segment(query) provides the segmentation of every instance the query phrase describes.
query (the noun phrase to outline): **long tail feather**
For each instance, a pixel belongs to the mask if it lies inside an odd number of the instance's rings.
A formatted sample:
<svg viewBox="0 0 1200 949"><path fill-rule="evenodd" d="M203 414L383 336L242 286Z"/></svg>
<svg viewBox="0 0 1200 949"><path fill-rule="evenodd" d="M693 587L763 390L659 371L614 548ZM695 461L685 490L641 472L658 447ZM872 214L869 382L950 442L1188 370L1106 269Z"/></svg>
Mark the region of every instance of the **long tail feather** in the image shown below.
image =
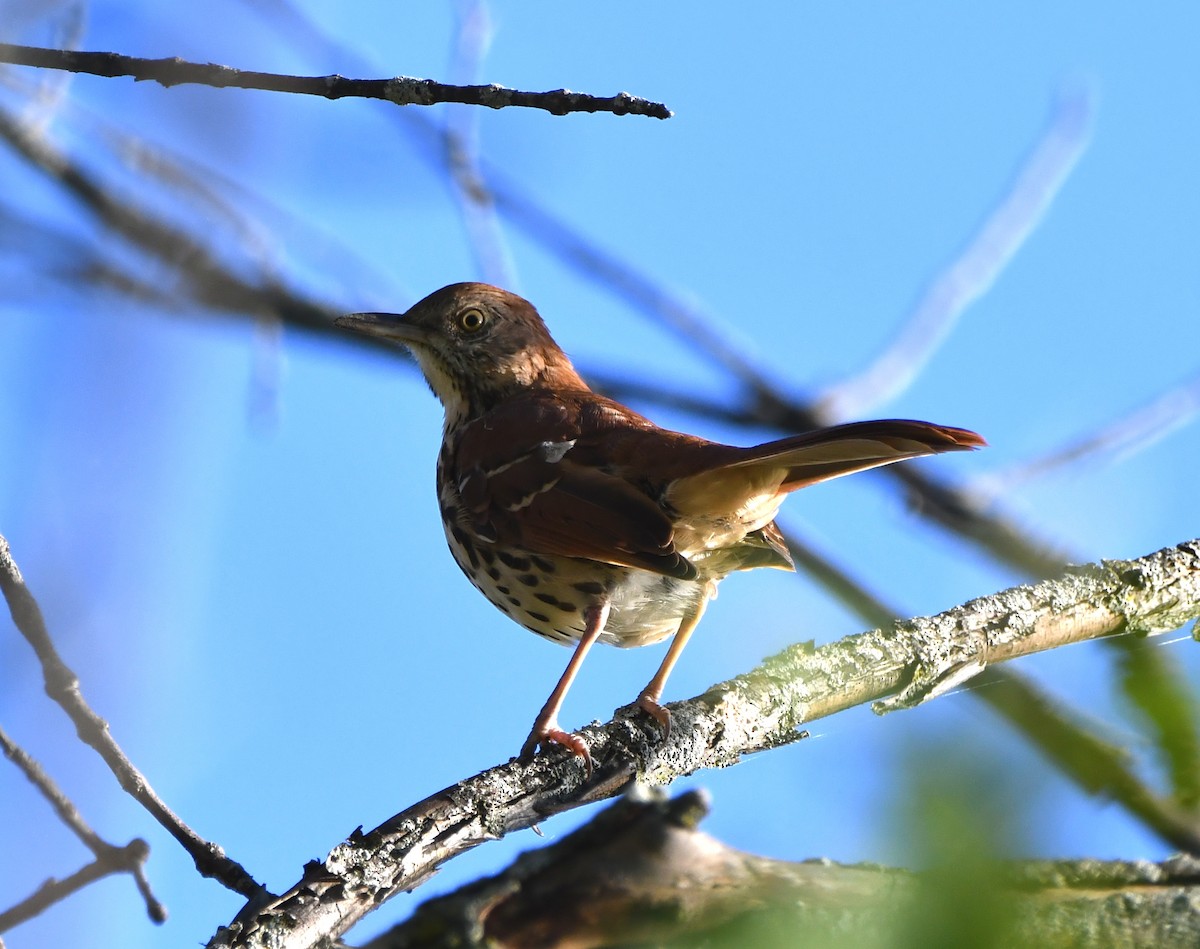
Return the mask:
<svg viewBox="0 0 1200 949"><path fill-rule="evenodd" d="M983 438L972 431L913 420L880 420L846 424L789 437L740 451L735 458L706 471L677 480L671 487L667 500L680 512L727 512L730 516L756 523L777 507L784 494L830 479L908 459L944 452L970 450L987 445Z"/></svg>
<svg viewBox="0 0 1200 949"><path fill-rule="evenodd" d="M907 459L953 451L972 450L986 445L986 441L973 431L912 420L879 420L845 424L779 440L748 449L747 456L735 463L735 467L748 466L787 467L789 471L781 486L784 491L791 491L834 478Z"/></svg>

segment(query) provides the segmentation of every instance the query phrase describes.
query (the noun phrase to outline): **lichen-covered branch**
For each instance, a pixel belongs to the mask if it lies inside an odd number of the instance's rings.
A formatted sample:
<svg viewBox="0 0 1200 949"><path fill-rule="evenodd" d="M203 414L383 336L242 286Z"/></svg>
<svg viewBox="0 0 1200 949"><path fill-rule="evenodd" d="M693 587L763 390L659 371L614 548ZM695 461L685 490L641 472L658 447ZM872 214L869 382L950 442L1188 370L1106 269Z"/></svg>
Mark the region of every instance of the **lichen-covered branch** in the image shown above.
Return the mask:
<svg viewBox="0 0 1200 949"><path fill-rule="evenodd" d="M432 105L440 103L458 103L492 108L521 107L540 109L558 115L577 112L643 115L665 120L672 114L665 105L622 92L612 96L597 96L561 89L542 92L521 91L496 85L454 85L423 79L400 76L388 79L351 79L339 75L299 76L242 70L217 64L188 62L177 57L149 59L107 52L65 50L0 43L0 62L84 73L109 78L128 76L136 80L157 82L165 87L181 84L200 84L219 88L230 87L319 96L330 99L350 97L382 99L398 105Z"/></svg>
<svg viewBox="0 0 1200 949"><path fill-rule="evenodd" d="M670 704L673 726L667 739L635 709L622 709L609 724L582 729L597 766L589 779L575 757L560 750L542 754L526 765L513 760L437 793L367 833L356 832L323 862L308 865L301 880L279 899L250 906L212 941L211 946L308 946L340 934L395 893L418 886L445 861L485 841L531 825L555 813L616 795L637 777L659 785L700 769L734 764L744 754L795 742L806 722L870 701L880 712L909 707L934 697L993 663L1082 640L1125 633L1148 634L1175 629L1200 614L1200 543L1198 539L1131 561L1111 561L1069 569L1062 577L977 599L938 615L899 622L822 646L796 645L767 660L760 668L716 686L694 699Z"/></svg>

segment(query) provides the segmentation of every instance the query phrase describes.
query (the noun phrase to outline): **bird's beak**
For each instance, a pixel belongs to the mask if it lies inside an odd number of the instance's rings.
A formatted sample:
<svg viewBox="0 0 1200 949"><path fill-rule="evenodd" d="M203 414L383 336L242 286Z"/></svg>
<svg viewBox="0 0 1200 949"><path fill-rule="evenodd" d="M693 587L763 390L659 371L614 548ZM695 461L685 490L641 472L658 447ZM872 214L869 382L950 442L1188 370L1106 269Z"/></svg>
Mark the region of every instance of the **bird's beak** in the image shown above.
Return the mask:
<svg viewBox="0 0 1200 949"><path fill-rule="evenodd" d="M377 313L354 313L334 319L334 325L346 329L366 335L397 342L405 345L428 344L428 332L425 328L406 322L403 314Z"/></svg>

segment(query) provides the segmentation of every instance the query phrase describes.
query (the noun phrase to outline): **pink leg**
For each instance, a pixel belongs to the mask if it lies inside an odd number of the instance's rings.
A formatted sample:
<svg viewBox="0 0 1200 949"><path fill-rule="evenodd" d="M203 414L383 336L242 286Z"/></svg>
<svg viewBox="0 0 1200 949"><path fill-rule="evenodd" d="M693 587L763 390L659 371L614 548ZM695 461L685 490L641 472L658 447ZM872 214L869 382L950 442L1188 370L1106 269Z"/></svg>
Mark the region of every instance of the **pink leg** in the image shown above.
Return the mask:
<svg viewBox="0 0 1200 949"><path fill-rule="evenodd" d="M669 736L671 720L669 711L659 703L667 680L689 639L704 613L708 602L715 593L715 584L710 582L704 596L699 602L695 611L683 619L658 670L639 695L636 704L660 723L663 729L664 739Z"/></svg>
<svg viewBox="0 0 1200 949"><path fill-rule="evenodd" d="M589 608L585 615L585 629L564 672L536 719L530 734L522 746L520 760L530 759L540 744L543 748L552 743L564 746L583 759L589 776L592 770L592 761L587 743L579 736L564 730L558 725L558 715L566 695L578 672L586 655L605 627L609 612L609 604L605 602L598 607Z"/></svg>

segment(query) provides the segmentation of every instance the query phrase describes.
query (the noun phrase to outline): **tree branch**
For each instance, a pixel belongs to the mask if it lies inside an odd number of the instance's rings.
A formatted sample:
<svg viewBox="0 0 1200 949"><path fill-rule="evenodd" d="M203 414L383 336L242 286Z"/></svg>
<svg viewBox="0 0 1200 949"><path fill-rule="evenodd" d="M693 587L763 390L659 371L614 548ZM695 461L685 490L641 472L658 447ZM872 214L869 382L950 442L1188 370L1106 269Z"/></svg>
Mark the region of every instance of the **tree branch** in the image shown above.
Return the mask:
<svg viewBox="0 0 1200 949"><path fill-rule="evenodd" d="M703 793L691 790L667 802L659 796L629 795L557 843L522 854L502 872L421 904L407 920L364 945L363 949L430 949L447 946L511 949L536 945L609 946L765 945L786 946L924 944L924 940L896 940L897 930L906 926L930 888L939 887L938 872L922 873L874 865L847 865L824 861L790 862L741 853L696 828L710 808ZM1096 860L999 862L982 867L989 886L976 897L1004 915L1015 945L1097 945L1077 938L1100 927L1120 937L1102 944L1189 948L1200 942L1200 861L1180 856L1161 864ZM926 933L941 923L922 918ZM972 924L960 915L960 931Z"/></svg>
<svg viewBox="0 0 1200 949"><path fill-rule="evenodd" d="M78 678L57 651L47 629L38 604L26 586L5 538L0 534L0 588L9 606L14 623L33 649L42 667L45 691L70 717L81 740L95 750L108 766L124 790L137 800L181 845L192 858L202 876L213 878L249 899L265 892L241 865L227 856L219 846L200 837L169 808L112 737L107 722L92 709L82 695Z"/></svg>
<svg viewBox="0 0 1200 949"><path fill-rule="evenodd" d="M154 81L165 87L181 84L200 84L218 88L232 87L319 96L331 99L350 97L381 99L400 105L432 105L440 103L458 103L492 108L521 107L540 109L559 115L578 112L643 115L666 120L673 115L665 105L625 93L602 97L562 89L543 92L526 92L493 84L461 86L402 76L389 79L354 80L336 74L305 77L237 69L227 66L189 62L176 57L149 59L107 52L74 51L0 43L0 62L55 69L110 78L128 76L138 81Z"/></svg>
<svg viewBox="0 0 1200 949"><path fill-rule="evenodd" d="M804 736L800 725L871 700L879 712L911 707L943 693L993 663L1079 641L1124 633L1150 634L1174 629L1200 614L1200 539L1132 561L1112 561L1070 569L1059 578L977 599L938 615L897 622L817 648L805 643L789 647L751 672L713 687L702 696L669 705L674 725L667 739L634 708L621 709L609 724L582 729L597 766L589 780L575 757L558 749L526 763L510 761L431 796L365 834L358 830L321 864L309 863L300 882L270 904L250 906L209 944L214 947L299 947L336 937L395 893L416 887L447 860L483 842L529 826L553 814L616 795L636 778L659 785L700 769L735 764L744 754L788 744Z"/></svg>
<svg viewBox="0 0 1200 949"><path fill-rule="evenodd" d="M49 880L28 898L0 914L0 934L37 915L47 908L97 879L115 873L126 872L131 875L146 904L148 914L155 923L163 923L167 917L166 909L153 894L144 872L144 864L149 855L149 846L138 837L121 848L104 840L88 825L72 802L35 759L11 740L4 730L0 728L0 749L25 775L54 809L60 819L93 853L95 860L64 881Z"/></svg>

